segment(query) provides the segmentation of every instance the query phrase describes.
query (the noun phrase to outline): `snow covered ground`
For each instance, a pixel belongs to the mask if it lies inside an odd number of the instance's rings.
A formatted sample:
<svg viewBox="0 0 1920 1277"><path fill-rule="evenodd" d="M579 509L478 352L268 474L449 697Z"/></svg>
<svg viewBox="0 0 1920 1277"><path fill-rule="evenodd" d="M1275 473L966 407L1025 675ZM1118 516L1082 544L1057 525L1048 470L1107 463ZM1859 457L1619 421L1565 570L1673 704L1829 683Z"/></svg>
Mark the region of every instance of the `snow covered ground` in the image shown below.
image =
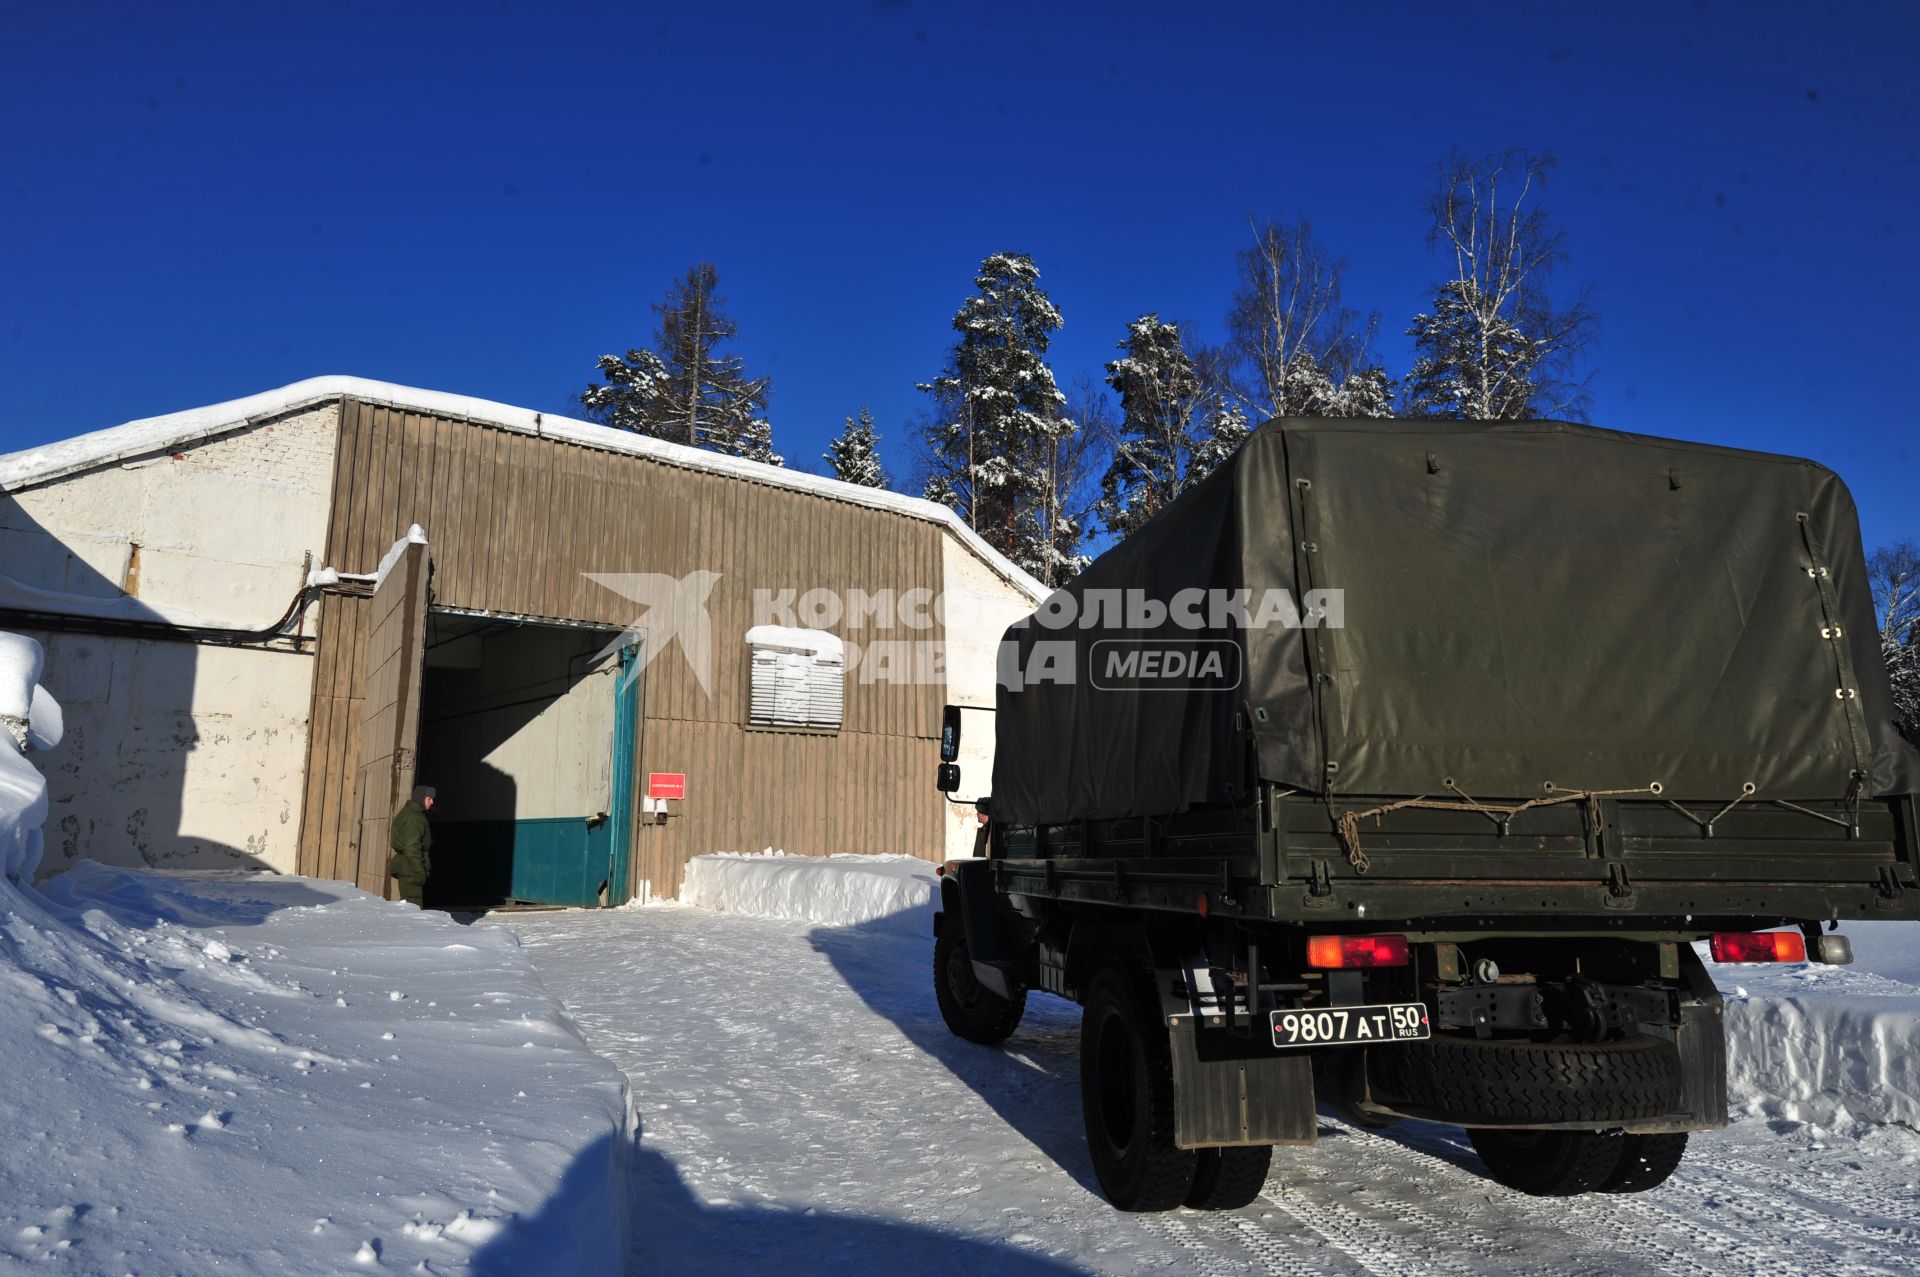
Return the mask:
<svg viewBox="0 0 1920 1277"><path fill-rule="evenodd" d="M333 883L257 874L132 872L85 863L34 892L0 880L0 1074L9 1098L0 1119L0 1268L46 1258L75 1273L298 1274L384 1269L426 1273L619 1272L628 1169L625 1079L587 1048L506 931L477 930ZM533 1256L549 1256L556 1267L527 1266Z"/></svg>
<svg viewBox="0 0 1920 1277"><path fill-rule="evenodd" d="M1318 1147L1280 1150L1263 1197L1244 1212L1122 1216L1098 1198L1084 1150L1077 1087L1077 1007L1039 995L1005 1049L979 1048L949 1036L932 1002L924 902L848 927L672 906L522 915L488 922L513 929L590 1041L633 1079L642 1130L634 1206L634 1272L791 1275L844 1269L965 1274L1312 1273L1900 1273L1920 1269L1920 1132L1840 1115L1831 1126L1764 1110L1769 1096L1756 1092L1731 1130L1699 1136L1676 1179L1651 1195L1532 1200L1491 1183L1458 1129L1416 1122L1372 1133L1323 1115ZM850 866L824 870L817 896L793 880L806 865L755 865L748 857L702 887L740 906L773 876L803 918L833 912L822 899L847 895ZM1887 977L1838 973L1811 977L1824 995ZM1905 985L1882 1010L1920 1005L1920 989ZM1753 973L1719 973L1729 987Z"/></svg>
<svg viewBox="0 0 1920 1277"><path fill-rule="evenodd" d="M58 738L58 709L36 686L41 653L28 639L0 634L0 641L0 921L0 1272L44 1266L71 1273L302 1274L397 1268L420 1273L621 1272L634 1120L623 1076L587 1047L507 931L466 929L448 917L378 900L343 884L258 874L132 872L87 862L35 889L46 784L20 745Z"/></svg>

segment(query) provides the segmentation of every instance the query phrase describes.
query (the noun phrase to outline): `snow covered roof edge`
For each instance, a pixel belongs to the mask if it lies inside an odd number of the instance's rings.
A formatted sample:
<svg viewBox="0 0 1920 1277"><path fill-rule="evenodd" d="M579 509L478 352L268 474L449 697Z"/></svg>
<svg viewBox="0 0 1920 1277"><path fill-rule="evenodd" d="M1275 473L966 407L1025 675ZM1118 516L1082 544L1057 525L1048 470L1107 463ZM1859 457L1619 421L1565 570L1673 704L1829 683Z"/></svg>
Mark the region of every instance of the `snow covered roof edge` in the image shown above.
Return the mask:
<svg viewBox="0 0 1920 1277"><path fill-rule="evenodd" d="M249 423L341 397L477 422L515 431L643 457L689 469L708 472L902 514L940 524L1007 581L1037 602L1047 597L1047 589L977 535L951 509L936 502L790 470L483 399L346 375L329 375L308 379L234 400L138 420L0 456L0 491L6 492L87 469L161 451L244 427Z"/></svg>

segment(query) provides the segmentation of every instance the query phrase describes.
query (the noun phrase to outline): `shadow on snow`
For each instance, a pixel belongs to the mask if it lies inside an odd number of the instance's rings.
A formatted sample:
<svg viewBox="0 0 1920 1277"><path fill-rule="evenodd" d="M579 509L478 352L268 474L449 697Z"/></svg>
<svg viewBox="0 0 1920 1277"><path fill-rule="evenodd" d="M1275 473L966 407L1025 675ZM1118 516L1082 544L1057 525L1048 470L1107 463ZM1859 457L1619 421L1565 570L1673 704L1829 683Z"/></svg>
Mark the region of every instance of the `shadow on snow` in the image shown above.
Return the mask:
<svg viewBox="0 0 1920 1277"><path fill-rule="evenodd" d="M637 1136L632 1150L625 1267L631 1274L708 1273L739 1277L786 1277L853 1270L965 1277L1078 1277L1082 1270L1007 1244L971 1239L898 1222L765 1205L707 1204L696 1199L666 1156L640 1145ZM577 1155L559 1189L536 1215L517 1219L473 1254L470 1271L490 1277L601 1271L608 1243L617 1243L620 1223L602 1210L615 1137L609 1133Z"/></svg>
<svg viewBox="0 0 1920 1277"><path fill-rule="evenodd" d="M1086 1150L1081 1116L1078 1076L1079 1008L1070 1002L1037 992L1030 993L1023 1023L1002 1047L983 1047L952 1035L942 1020L933 994L931 916L914 912L856 926L815 928L808 938L873 1010L895 1024L916 1046L948 1068L1003 1119L1096 1196L1100 1193ZM1425 1121L1408 1120L1371 1132L1415 1154L1449 1163L1483 1178L1487 1171L1459 1128ZM1340 1141L1353 1135L1334 1107L1322 1105L1318 1134L1332 1156L1340 1157ZM1283 1146L1276 1150L1276 1167L1290 1158L1315 1156L1314 1146Z"/></svg>
<svg viewBox="0 0 1920 1277"><path fill-rule="evenodd" d="M940 1015L933 992L931 914L914 911L862 925L814 929L808 939L871 1009L895 1025L912 1043L968 1086L1002 1119L1095 1196L1099 1191L1087 1150L1080 1106L1078 1063L1079 1011L1073 1004L1039 992L1031 993L1021 1027L1000 1047L981 1046L952 1035ZM929 1114L929 1135L937 1137L942 1114Z"/></svg>

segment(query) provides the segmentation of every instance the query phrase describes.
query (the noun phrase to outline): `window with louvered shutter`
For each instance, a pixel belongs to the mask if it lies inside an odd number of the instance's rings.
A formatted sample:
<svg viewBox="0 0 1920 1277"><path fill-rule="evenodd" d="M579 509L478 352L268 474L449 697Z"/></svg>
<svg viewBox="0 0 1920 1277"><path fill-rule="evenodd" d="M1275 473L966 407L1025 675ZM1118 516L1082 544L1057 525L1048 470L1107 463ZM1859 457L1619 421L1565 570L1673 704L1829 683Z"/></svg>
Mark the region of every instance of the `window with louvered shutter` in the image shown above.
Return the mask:
<svg viewBox="0 0 1920 1277"><path fill-rule="evenodd" d="M839 639L827 632L760 625L749 631L750 663L749 725L837 730L842 726L844 689L844 649Z"/></svg>

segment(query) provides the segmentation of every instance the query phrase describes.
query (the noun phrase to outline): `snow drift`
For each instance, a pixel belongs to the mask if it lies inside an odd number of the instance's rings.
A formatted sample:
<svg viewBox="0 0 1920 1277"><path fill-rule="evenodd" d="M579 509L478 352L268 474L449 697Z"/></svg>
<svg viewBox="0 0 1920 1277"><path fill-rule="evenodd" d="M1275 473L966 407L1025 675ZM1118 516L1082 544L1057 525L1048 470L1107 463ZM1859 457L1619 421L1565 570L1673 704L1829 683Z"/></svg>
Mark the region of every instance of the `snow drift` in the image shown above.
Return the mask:
<svg viewBox="0 0 1920 1277"><path fill-rule="evenodd" d="M1859 1122L1920 1127L1920 990L1912 998L1893 1000L1820 994L1804 997L1761 997L1730 999L1727 1010L1730 1096L1746 1113L1834 1128Z"/></svg>
<svg viewBox="0 0 1920 1277"><path fill-rule="evenodd" d="M87 862L35 889L30 884L46 808L45 782L18 746L18 733L0 735L0 1024L0 1071L9 1101L0 1108L0 1268L58 1257L65 1272L333 1273L375 1266L422 1272L621 1272L634 1119L623 1075L589 1049L508 932L472 929L338 884L261 874L128 872ZM0 712L41 720L33 689L39 649L0 640Z"/></svg>
<svg viewBox="0 0 1920 1277"><path fill-rule="evenodd" d="M6 730L0 734L0 873L10 882L30 882L40 862L43 848L41 826L48 811L45 778L22 756L25 748L52 748L60 742L64 728L58 704L38 683L45 655L38 641L20 635L0 632L0 726Z"/></svg>
<svg viewBox="0 0 1920 1277"><path fill-rule="evenodd" d="M1812 965L1787 967L1715 966L1712 972L1726 997L1730 1090L1735 1113L1801 1122L1830 1129L1859 1124L1898 1124L1920 1129L1920 925L1901 922L1855 923L1841 927L1855 944L1856 962L1847 968Z"/></svg>
<svg viewBox="0 0 1920 1277"><path fill-rule="evenodd" d="M843 926L882 922L930 935L930 914L937 881L932 863L905 855L792 856L771 849L760 854L718 853L695 857L688 865L680 897L683 903L721 912Z"/></svg>

